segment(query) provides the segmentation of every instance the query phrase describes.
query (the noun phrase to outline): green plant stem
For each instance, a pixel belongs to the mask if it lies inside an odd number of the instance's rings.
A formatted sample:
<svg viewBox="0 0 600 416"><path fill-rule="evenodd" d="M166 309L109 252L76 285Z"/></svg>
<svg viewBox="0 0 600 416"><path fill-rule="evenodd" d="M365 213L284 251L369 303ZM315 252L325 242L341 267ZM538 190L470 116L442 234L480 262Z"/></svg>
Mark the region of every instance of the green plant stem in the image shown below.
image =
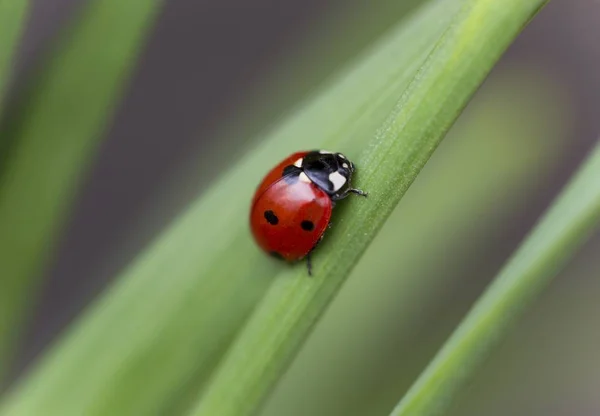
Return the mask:
<svg viewBox="0 0 600 416"><path fill-rule="evenodd" d="M420 69L388 119L359 159L357 165L362 168L358 186L370 192L369 200L348 200L343 213L328 236L335 244L325 243L315 257L315 279L306 279L304 269L284 274L273 285L230 350L192 414L197 415L241 416L255 413L291 360L312 326L326 307L352 268L443 137L445 133L506 47L546 1L511 0L500 3L492 0L470 0L463 2L463 6Z"/></svg>
<svg viewBox="0 0 600 416"><path fill-rule="evenodd" d="M391 416L423 416L440 414L465 381L475 370L491 349L508 331L511 324L545 287L572 256L580 245L585 242L600 221L600 144L598 144L592 154L517 251L512 257L430 364L393 411Z"/></svg>
<svg viewBox="0 0 600 416"><path fill-rule="evenodd" d="M142 47L144 37L160 2L156 0L125 1L119 0L93 0L59 47L46 63L41 74L32 80L29 93L12 112L2 139L11 141L10 151L0 181L0 263L2 267L2 278L0 284L0 373L6 370L25 311L32 303L38 276L67 214L74 193L89 164L93 152L109 122Z"/></svg>
<svg viewBox="0 0 600 416"><path fill-rule="evenodd" d="M0 115L2 114L4 93L13 67L13 58L17 43L21 33L23 25L29 6L29 0L0 0ZM0 141L3 137L0 133Z"/></svg>

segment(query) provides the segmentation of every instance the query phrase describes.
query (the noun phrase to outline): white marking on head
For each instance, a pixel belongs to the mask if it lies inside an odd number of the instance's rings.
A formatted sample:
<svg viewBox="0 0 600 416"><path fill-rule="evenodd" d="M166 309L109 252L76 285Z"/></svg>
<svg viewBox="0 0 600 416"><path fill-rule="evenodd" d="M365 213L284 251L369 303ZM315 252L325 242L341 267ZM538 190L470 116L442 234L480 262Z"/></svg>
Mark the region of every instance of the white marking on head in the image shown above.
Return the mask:
<svg viewBox="0 0 600 416"><path fill-rule="evenodd" d="M311 181L308 177L304 172L301 172L299 175L299 180L306 183L311 183Z"/></svg>
<svg viewBox="0 0 600 416"><path fill-rule="evenodd" d="M333 188L334 192L336 192L342 188L346 183L347 179L342 175L339 172L335 171L329 175L329 181L333 184Z"/></svg>
<svg viewBox="0 0 600 416"><path fill-rule="evenodd" d="M300 158L294 162L294 166L299 167L299 169L302 165L303 158Z"/></svg>
<svg viewBox="0 0 600 416"><path fill-rule="evenodd" d="M348 164L344 162L342 165L343 168L348 169L349 168Z"/></svg>
<svg viewBox="0 0 600 416"><path fill-rule="evenodd" d="M347 158L341 153L336 154L342 159L347 160Z"/></svg>

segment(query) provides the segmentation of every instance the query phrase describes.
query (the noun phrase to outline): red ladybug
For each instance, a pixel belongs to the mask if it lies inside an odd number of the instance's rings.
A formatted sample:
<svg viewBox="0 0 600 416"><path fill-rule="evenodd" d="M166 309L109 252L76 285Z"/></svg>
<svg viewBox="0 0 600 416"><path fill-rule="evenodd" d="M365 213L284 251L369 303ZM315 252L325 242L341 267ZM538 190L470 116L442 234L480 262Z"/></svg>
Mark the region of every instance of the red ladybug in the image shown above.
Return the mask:
<svg viewBox="0 0 600 416"><path fill-rule="evenodd" d="M309 275L311 275L310 254L322 238L329 224L335 201L345 198L351 193L367 196L365 192L351 187L351 178L355 168L354 164L341 153L334 153L322 150L296 152L280 163L267 174L255 192L250 213L250 224L253 235L259 246L268 253L288 261L295 261L306 257Z"/></svg>

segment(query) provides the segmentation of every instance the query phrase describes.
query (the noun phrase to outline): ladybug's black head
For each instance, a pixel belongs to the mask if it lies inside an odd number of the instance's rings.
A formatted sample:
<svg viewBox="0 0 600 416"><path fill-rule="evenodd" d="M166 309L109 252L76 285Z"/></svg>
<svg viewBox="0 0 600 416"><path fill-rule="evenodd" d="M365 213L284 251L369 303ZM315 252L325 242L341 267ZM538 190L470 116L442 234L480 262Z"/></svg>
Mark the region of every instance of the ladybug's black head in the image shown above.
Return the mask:
<svg viewBox="0 0 600 416"><path fill-rule="evenodd" d="M351 178L355 168L353 163L340 153L334 153L321 150L319 151L313 151L307 154L303 159L301 168L310 180L330 195L335 196L342 194L350 185Z"/></svg>

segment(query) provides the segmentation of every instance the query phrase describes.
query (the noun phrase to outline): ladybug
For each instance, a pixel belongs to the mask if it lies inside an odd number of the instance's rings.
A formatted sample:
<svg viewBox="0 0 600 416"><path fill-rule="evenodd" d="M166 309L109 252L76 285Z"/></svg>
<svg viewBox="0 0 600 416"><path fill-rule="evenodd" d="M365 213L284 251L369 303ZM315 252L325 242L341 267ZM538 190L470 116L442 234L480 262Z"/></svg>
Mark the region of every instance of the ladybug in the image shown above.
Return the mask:
<svg viewBox="0 0 600 416"><path fill-rule="evenodd" d="M309 275L313 275L310 254L320 241L329 225L332 212L335 202L351 194L367 196L365 192L351 187L351 179L355 169L355 165L341 153L335 153L322 150L296 152L282 161L265 176L255 192L250 211L250 226L255 240L262 249L273 256L292 262L306 258Z"/></svg>

